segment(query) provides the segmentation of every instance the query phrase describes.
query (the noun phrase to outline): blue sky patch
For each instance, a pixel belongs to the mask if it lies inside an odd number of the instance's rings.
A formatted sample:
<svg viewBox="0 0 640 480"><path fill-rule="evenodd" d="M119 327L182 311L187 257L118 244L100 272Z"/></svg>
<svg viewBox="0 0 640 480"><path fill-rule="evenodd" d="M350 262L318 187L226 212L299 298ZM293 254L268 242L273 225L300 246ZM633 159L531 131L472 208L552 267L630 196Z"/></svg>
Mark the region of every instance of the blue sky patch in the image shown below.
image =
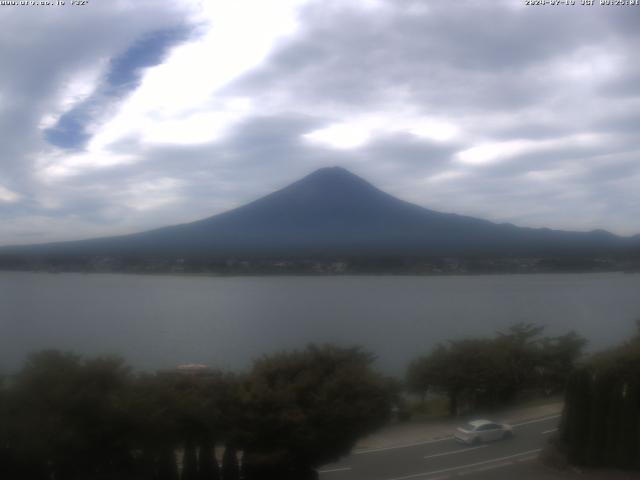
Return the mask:
<svg viewBox="0 0 640 480"><path fill-rule="evenodd" d="M109 69L103 80L102 84L93 95L63 114L58 120L55 125L45 130L44 134L47 141L55 146L66 149L82 149L91 137L88 127L108 106L121 99L128 93L138 87L143 69L160 64L171 47L185 40L188 36L189 30L183 27L155 31L143 36L131 46L121 55L115 57L111 60Z"/></svg>

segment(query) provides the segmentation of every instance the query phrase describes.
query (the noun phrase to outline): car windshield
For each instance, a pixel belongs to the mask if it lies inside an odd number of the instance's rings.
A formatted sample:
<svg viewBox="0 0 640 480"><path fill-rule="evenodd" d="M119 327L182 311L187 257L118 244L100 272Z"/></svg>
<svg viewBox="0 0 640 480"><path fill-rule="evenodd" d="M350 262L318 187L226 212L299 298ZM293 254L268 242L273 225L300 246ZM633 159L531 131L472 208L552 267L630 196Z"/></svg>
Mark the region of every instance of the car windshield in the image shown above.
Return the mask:
<svg viewBox="0 0 640 480"><path fill-rule="evenodd" d="M461 428L468 431L473 431L475 430L475 426L473 424L469 423L466 424L461 427Z"/></svg>

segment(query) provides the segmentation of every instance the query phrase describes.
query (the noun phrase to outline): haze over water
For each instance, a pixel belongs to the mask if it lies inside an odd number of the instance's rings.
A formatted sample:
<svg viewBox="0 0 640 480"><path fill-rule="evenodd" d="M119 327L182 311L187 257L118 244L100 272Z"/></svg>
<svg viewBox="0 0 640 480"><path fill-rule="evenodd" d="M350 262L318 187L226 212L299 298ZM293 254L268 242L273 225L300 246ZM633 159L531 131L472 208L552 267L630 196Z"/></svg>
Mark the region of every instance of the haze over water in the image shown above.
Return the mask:
<svg viewBox="0 0 640 480"><path fill-rule="evenodd" d="M378 356L378 366L387 373L402 374L408 362L441 341L468 336L488 335L520 320L547 325L549 334L558 334L573 329L587 337L592 350L622 342L634 329L634 321L640 317L640 274L572 274L421 277L410 276L306 277L221 277L159 276L109 274L57 274L0 272L0 372L17 368L28 353L46 348L68 349L85 354L119 354L137 369L158 369L192 362L233 369L245 368L253 358L275 350L303 347L309 342L360 345Z"/></svg>

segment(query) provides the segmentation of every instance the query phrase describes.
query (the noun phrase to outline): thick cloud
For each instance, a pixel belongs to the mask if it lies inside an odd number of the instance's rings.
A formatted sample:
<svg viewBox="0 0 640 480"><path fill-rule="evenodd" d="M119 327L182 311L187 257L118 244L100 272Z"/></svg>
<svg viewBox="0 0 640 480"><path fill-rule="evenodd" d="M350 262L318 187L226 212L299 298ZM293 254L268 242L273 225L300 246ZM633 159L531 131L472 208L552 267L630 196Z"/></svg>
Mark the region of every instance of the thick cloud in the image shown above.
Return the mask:
<svg viewBox="0 0 640 480"><path fill-rule="evenodd" d="M0 7L0 20L3 26L0 36L0 61L3 81L0 85L0 138L2 153L0 168L0 183L27 201L42 187L34 180L35 158L40 152L46 152L49 146L43 134L43 127L52 122L58 122L62 115L93 93L111 59L120 56L139 38L149 32L181 24L187 19L179 17L171 5L159 9L155 2L140 1L133 10L123 1L99 2L90 8L52 7L8 6ZM79 125L77 130L82 131L88 125Z"/></svg>
<svg viewBox="0 0 640 480"><path fill-rule="evenodd" d="M114 57L109 63L104 76L103 84L98 87L94 93L62 114L53 126L44 131L45 138L51 144L64 148L80 148L84 146L91 135L87 129L111 103L121 100L126 93L138 87L141 71L146 67L150 67L161 63L166 50L174 44L183 39L186 33L184 28L171 28L153 31L144 35L123 53Z"/></svg>
<svg viewBox="0 0 640 480"><path fill-rule="evenodd" d="M526 225L585 230L602 227L622 234L639 233L640 141L636 133L640 122L640 71L633 46L640 40L640 7L570 6L525 7L520 0L439 2L405 0L329 1L318 0L194 2L101 2L81 9L1 7L0 58L4 77L0 89L0 192L1 244L120 233L197 219L234 207L280 187L321 166L341 164L397 196L431 208Z"/></svg>

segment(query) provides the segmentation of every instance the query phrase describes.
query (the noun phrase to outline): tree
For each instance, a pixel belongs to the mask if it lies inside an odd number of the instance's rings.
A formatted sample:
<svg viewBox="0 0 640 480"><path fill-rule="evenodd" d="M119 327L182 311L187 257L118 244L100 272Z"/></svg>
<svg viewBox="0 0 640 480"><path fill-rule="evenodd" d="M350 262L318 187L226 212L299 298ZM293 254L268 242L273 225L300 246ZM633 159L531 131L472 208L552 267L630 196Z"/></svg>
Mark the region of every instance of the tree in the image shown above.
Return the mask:
<svg viewBox="0 0 640 480"><path fill-rule="evenodd" d="M15 455L11 446L9 430L10 418L11 416L9 412L9 391L6 385L5 378L0 375L0 472L7 472L6 475L15 476Z"/></svg>
<svg viewBox="0 0 640 480"><path fill-rule="evenodd" d="M458 415L461 410L473 410L480 406L496 404L504 387L505 374L502 370L504 364L501 360L499 352L492 341L485 339L466 339L468 340L452 341L445 345L440 344L428 355L414 362L410 368L410 375L414 390L431 388L433 390L443 392L449 399L449 412L451 416Z"/></svg>
<svg viewBox="0 0 640 480"><path fill-rule="evenodd" d="M220 471L219 466L215 457L212 443L207 437L201 441L198 457L198 480L220 480Z"/></svg>
<svg viewBox="0 0 640 480"><path fill-rule="evenodd" d="M409 366L405 378L405 383L409 392L419 395L421 397L421 401L424 403L426 396L430 389L435 386L435 372L432 371L432 359L426 356L424 356L412 361Z"/></svg>
<svg viewBox="0 0 640 480"><path fill-rule="evenodd" d="M585 464L587 456L587 443L589 428L591 405L591 390L592 372L585 368L581 368L572 374L569 378L565 395L565 405L560 428L562 441L569 447L567 452L569 461L578 464Z"/></svg>
<svg viewBox="0 0 640 480"><path fill-rule="evenodd" d="M640 470L640 334L619 347L594 355L570 375L565 401L565 409L561 425L561 434L562 446L568 451L568 458L571 463L596 467L616 467Z"/></svg>
<svg viewBox="0 0 640 480"><path fill-rule="evenodd" d="M623 420L619 428L618 466L621 468L630 469L635 468L640 470L640 373L631 379L625 385L623 404L620 413Z"/></svg>
<svg viewBox="0 0 640 480"><path fill-rule="evenodd" d="M76 355L54 351L46 351L31 356L16 377L13 387L11 411L13 429L10 433L13 451L23 467L29 471L28 475L37 478L41 475L58 479L88 479L99 474L104 475L116 472L130 472L133 468L132 448L128 441L130 432L126 414L122 408L122 401L130 380L129 368L120 360L112 358L100 358L85 360ZM18 477L28 478L26 474Z"/></svg>
<svg viewBox="0 0 640 480"><path fill-rule="evenodd" d="M224 451L222 462L221 476L222 480L239 480L240 476L240 470L237 457L237 451L235 447L231 444L227 444Z"/></svg>
<svg viewBox="0 0 640 480"><path fill-rule="evenodd" d="M168 446L163 446L158 453L157 469L156 478L159 480L178 480L179 476L174 449Z"/></svg>
<svg viewBox="0 0 640 480"><path fill-rule="evenodd" d="M178 476L175 451L184 441L178 413L179 400L172 376L163 374L142 374L135 378L128 393L125 407L133 426L131 437L136 449L143 452L144 470L147 475L157 476L160 480L177 480Z"/></svg>
<svg viewBox="0 0 640 480"><path fill-rule="evenodd" d="M557 337L542 337L543 327L519 323L489 339L475 338L452 341L437 346L427 355L419 358L411 363L407 372L407 383L410 391L423 395L429 390L442 392L449 398L449 414L454 416L463 411L473 411L480 407L493 407L510 402L525 389L541 389L549 394L563 389L567 378L586 343L584 339L573 332Z"/></svg>
<svg viewBox="0 0 640 480"><path fill-rule="evenodd" d="M535 382L536 374L536 367L541 364L540 348L541 336L545 327L521 322L512 326L504 332L499 332L496 339L497 347L502 353L505 370L507 377L507 389L504 393L506 400L514 398L516 394L528 386L532 386Z"/></svg>
<svg viewBox="0 0 640 480"><path fill-rule="evenodd" d="M196 448L194 444L191 440L187 440L184 450L183 461L183 468L182 473L181 480L198 480L198 464Z"/></svg>
<svg viewBox="0 0 640 480"><path fill-rule="evenodd" d="M266 356L255 362L244 389L243 403L246 414L243 424L242 446L252 470L277 472L281 479L293 475L302 480L314 475L313 470L320 465L336 460L349 452L359 438L382 425L390 415L391 396L384 378L372 371L373 357L357 348L319 347L313 345L304 350Z"/></svg>
<svg viewBox="0 0 640 480"><path fill-rule="evenodd" d="M548 396L559 392L563 392L566 386L567 381L576 364L583 354L583 350L587 342L584 338L573 331L557 337L546 337L540 340L535 371L538 385L543 393Z"/></svg>
<svg viewBox="0 0 640 480"><path fill-rule="evenodd" d="M213 457L213 438L223 439L227 436L231 436L238 417L238 382L236 377L216 370L207 370L202 372L186 373L171 371L141 375L134 380L127 409L135 426L135 442L138 450L145 452L144 457L154 459L151 464L156 464L161 460L166 463L167 451L175 452L179 448L185 447L183 476L190 478L202 477L215 479L219 471L218 466Z"/></svg>

